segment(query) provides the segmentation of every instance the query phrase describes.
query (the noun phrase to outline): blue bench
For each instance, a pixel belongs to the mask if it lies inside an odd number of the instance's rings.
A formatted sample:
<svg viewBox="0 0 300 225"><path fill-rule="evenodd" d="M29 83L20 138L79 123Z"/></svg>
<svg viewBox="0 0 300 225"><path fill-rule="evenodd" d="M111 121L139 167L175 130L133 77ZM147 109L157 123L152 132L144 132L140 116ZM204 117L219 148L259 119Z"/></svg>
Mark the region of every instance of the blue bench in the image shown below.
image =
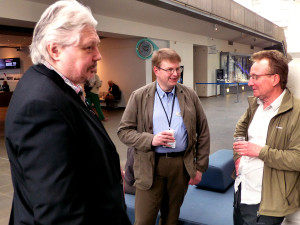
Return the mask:
<svg viewBox="0 0 300 225"><path fill-rule="evenodd" d="M197 186L201 188L206 189L218 191L225 191L234 181L232 177L231 177L235 167L233 157L233 150L228 150L222 149L214 153L209 156L209 166L206 172L204 173L201 181Z"/></svg>
<svg viewBox="0 0 300 225"><path fill-rule="evenodd" d="M220 150L210 155L209 167L203 175L202 181L196 186L189 186L188 190L181 208L178 225L233 225L233 218L232 214L233 210L233 180L231 177L234 167L233 156L233 150ZM127 213L132 223L134 223L134 200L135 196L130 194L125 194L125 198L127 206ZM156 225L158 224L159 216L158 214Z"/></svg>

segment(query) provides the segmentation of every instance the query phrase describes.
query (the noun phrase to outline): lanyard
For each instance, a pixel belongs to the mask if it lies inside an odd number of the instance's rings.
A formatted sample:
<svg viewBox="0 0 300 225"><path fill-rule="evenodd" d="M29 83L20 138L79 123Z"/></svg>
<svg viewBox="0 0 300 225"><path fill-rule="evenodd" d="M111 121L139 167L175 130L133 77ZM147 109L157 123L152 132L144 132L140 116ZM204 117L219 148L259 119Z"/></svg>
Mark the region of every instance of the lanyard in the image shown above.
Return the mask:
<svg viewBox="0 0 300 225"><path fill-rule="evenodd" d="M160 100L161 104L163 108L168 121L169 126L169 130L171 128L171 124L173 113L175 98L175 91L174 94L172 102L172 106L170 119L170 121L168 116L166 110L161 99L161 98L158 93L156 89L156 92Z"/></svg>

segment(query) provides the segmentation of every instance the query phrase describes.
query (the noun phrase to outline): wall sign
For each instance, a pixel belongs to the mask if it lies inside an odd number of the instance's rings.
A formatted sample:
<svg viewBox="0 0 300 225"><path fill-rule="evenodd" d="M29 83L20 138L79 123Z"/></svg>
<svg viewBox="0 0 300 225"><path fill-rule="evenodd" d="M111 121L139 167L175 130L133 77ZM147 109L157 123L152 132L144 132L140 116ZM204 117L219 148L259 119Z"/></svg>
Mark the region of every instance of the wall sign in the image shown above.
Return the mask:
<svg viewBox="0 0 300 225"><path fill-rule="evenodd" d="M217 50L216 45L211 45L213 46L208 46L208 54L217 54L218 51Z"/></svg>
<svg viewBox="0 0 300 225"><path fill-rule="evenodd" d="M158 48L150 39L144 38L146 39L142 39L139 41L138 42L136 46L136 52L139 57L143 59L147 59L151 57L153 53L153 51L158 49Z"/></svg>

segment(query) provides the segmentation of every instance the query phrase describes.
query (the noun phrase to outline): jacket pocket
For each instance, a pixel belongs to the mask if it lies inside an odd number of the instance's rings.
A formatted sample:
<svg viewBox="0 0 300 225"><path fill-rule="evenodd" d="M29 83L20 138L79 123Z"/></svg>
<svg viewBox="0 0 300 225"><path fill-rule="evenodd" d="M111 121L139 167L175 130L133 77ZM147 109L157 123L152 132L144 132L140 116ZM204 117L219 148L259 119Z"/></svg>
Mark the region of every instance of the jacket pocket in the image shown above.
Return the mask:
<svg viewBox="0 0 300 225"><path fill-rule="evenodd" d="M300 175L298 172L286 171L284 172L285 180L285 197L287 202L289 206L295 206L299 207L299 191L300 181L299 177Z"/></svg>
<svg viewBox="0 0 300 225"><path fill-rule="evenodd" d="M151 188L153 182L154 170L155 158L155 154L153 151L147 152L143 152L136 150L135 150L133 167L135 179L135 186L140 189L143 190L147 190Z"/></svg>

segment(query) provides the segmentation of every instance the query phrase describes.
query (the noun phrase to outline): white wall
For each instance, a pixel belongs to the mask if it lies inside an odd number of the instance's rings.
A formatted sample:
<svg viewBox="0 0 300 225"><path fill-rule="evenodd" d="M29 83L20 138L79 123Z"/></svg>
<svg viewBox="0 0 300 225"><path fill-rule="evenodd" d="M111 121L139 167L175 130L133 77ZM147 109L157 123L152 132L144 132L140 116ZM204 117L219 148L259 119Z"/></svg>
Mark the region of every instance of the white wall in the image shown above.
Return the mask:
<svg viewBox="0 0 300 225"><path fill-rule="evenodd" d="M287 50L289 53L293 53L291 55L295 56L295 58L299 58L300 52L300 47L299 43L300 37L299 25L300 15L300 2L298 1L294 1L289 13L288 35L288 43Z"/></svg>
<svg viewBox="0 0 300 225"><path fill-rule="evenodd" d="M206 46L195 46L194 49L194 73L195 89L197 92L199 96L207 96L207 89L208 85L200 84L196 85L196 83L207 83L208 81L208 77L207 73L208 67L208 47Z"/></svg>
<svg viewBox="0 0 300 225"><path fill-rule="evenodd" d="M145 61L136 55L136 45L139 39L123 39L109 38L105 38L101 40L100 47L100 52L102 56L102 60L98 62L98 74L100 78L103 82L100 92L107 91L109 87L107 83L110 79L117 84L122 92L122 97L121 101L118 106L121 107L125 107L128 100L132 91L137 89L142 86L146 85L145 65Z"/></svg>
<svg viewBox="0 0 300 225"><path fill-rule="evenodd" d="M119 85L123 93L123 97L120 106L126 106L128 100L130 96L131 92L147 84L152 82L152 70L151 59L144 60L138 57L135 50L137 42L142 38L121 39L109 38L105 38L101 40L100 49L103 59L99 62L98 73L103 82L103 86L100 88L100 92L107 91L108 88L107 81L111 79ZM152 41L160 48L169 47L178 52L182 59L181 65L184 65L184 76L183 83L188 86L197 90L199 96L214 96L216 93L216 85L194 85L199 82L206 83L212 83L216 82L215 70L219 68L220 52L236 52L246 54L251 54L259 50L258 48L252 49L248 46L234 43L233 45L228 45L227 41L218 40L209 38L207 42L210 46L215 44L217 49L217 54L208 54L208 46L198 46L188 43L176 41L170 41L151 38Z"/></svg>
<svg viewBox="0 0 300 225"><path fill-rule="evenodd" d="M219 69L220 67L220 62L219 64L220 58L220 54L218 53L216 54L208 54L208 59L207 64L208 62L207 69L208 67L207 74L208 77L207 82L210 83L216 83L216 69ZM205 96L212 96L216 94L216 85L212 84L208 85L207 86L207 95Z"/></svg>
<svg viewBox="0 0 300 225"><path fill-rule="evenodd" d="M170 48L173 49L180 55L181 59L181 65L184 66L183 84L189 87L194 88L194 81L193 62L193 44L186 43L175 41L170 41Z"/></svg>
<svg viewBox="0 0 300 225"><path fill-rule="evenodd" d="M150 58L146 60L146 84L148 84L154 81L155 79L155 74L154 76L153 71L151 57ZM159 48L165 48L169 47L169 41L156 39L151 39L152 42ZM153 73L153 77L152 75Z"/></svg>
<svg viewBox="0 0 300 225"><path fill-rule="evenodd" d="M207 45L207 36L197 35L193 34L179 31L174 29L169 29L165 27L162 27L150 25L132 21L128 21L121 19L115 18L99 15L94 15L98 23L98 30L103 32L118 33L118 34L131 35L142 37L147 37L153 39L166 40L170 40L193 44L202 44Z"/></svg>
<svg viewBox="0 0 300 225"><path fill-rule="evenodd" d="M27 21L34 22L38 21L40 17L43 12L49 5L45 4L35 3L27 1L19 0L12 0L6 1L8 0L2 0L4 1L0 1L0 14L2 18L5 18L19 20L21 24L23 20L24 21Z"/></svg>

